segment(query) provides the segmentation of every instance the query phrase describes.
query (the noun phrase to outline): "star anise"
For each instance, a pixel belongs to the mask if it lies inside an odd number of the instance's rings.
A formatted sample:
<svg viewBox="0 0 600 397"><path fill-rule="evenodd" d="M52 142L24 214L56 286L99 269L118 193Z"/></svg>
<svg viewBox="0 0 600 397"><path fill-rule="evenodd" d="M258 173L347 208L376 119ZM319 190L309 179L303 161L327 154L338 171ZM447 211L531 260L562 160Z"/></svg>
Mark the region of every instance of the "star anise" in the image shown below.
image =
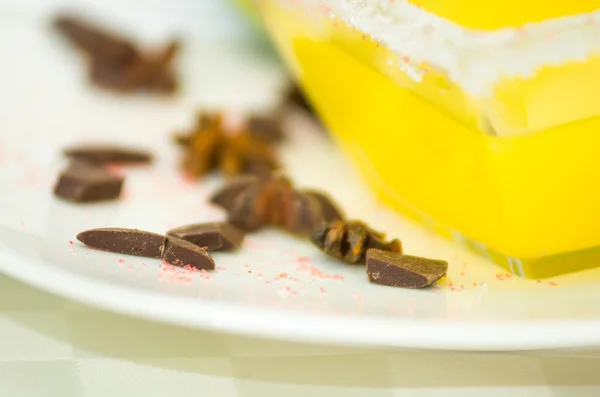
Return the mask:
<svg viewBox="0 0 600 397"><path fill-rule="evenodd" d="M60 15L54 19L54 27L85 55L89 68L89 80L98 87L124 92L130 92L141 90L163 93L174 93L177 88L177 80L173 70L173 61L178 52L179 45L176 41L172 41L163 48L153 53L141 49L131 41L112 32L106 31L76 16Z"/></svg>
<svg viewBox="0 0 600 397"><path fill-rule="evenodd" d="M200 177L213 170L218 170L229 176L244 174L256 174L267 173L277 168L278 163L274 147L266 141L257 138L243 130L233 134L229 134L224 127L222 113L204 114L200 116L193 131L186 135L179 135L174 138L184 147L182 167L187 173L194 177Z"/></svg>
<svg viewBox="0 0 600 397"><path fill-rule="evenodd" d="M318 225L325 221L333 219L342 219L343 215L336 205L326 194L315 191L296 190L290 180L283 174L276 172L266 176L245 177L236 179L222 188L211 198L211 202L224 208L228 213L228 221L241 229L248 231L254 231L266 226L275 226L294 234L301 235L307 235Z"/></svg>
<svg viewBox="0 0 600 397"><path fill-rule="evenodd" d="M373 248L381 250L402 253L402 243L397 239L387 242L384 241L385 235L372 229L364 223L359 221L353 221L347 222L342 220L338 220L328 224L324 224L313 230L310 237L312 242L326 254L350 264L360 263L364 263L367 250Z"/></svg>

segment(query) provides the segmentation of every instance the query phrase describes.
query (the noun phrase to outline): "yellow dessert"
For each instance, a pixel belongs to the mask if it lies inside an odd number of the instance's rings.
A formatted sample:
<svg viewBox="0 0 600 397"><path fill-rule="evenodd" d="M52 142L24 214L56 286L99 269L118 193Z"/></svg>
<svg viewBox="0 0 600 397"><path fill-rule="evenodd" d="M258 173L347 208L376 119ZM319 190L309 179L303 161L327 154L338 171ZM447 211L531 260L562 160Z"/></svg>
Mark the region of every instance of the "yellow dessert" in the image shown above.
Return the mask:
<svg viewBox="0 0 600 397"><path fill-rule="evenodd" d="M450 26L448 32L463 41L455 49L460 56L450 69L420 58L414 58L359 29L361 9L355 9L357 21L353 27L354 13L344 18L326 1L302 0L264 0L260 3L261 13L275 43L328 126L359 165L381 200L446 236L463 243L516 274L536 279L600 265L600 212L597 205L600 187L595 181L600 173L600 100L600 48L579 48L578 37L593 43L597 14L579 15L600 8L600 0L578 0L553 4L512 0L498 9L474 0L453 1L451 7L441 0L423 0L420 6L435 13L441 27ZM549 19L559 18L530 27L506 28L484 32L457 31L461 26L493 29ZM413 42L398 40L398 46L407 45L416 52L423 50ZM427 26L421 30L424 47L429 46ZM564 49L564 59L556 59L556 51ZM380 28L368 21L363 26ZM349 0L336 0L338 5Z"/></svg>

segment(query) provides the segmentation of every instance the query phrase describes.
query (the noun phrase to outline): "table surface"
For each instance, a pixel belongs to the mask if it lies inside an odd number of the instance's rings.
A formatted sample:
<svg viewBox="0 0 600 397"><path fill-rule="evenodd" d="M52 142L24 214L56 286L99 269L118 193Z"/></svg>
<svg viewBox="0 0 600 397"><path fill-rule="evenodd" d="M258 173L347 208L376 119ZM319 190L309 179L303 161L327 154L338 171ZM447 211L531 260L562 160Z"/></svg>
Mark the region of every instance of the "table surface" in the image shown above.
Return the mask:
<svg viewBox="0 0 600 397"><path fill-rule="evenodd" d="M4 276L0 276L0 381L0 395L10 397L52 397L187 396L200 393L204 396L234 397L305 396L320 397L368 395L372 397L429 396L600 396L600 351L503 354L406 351L382 351L332 347L273 341L184 329L103 312L38 291Z"/></svg>
<svg viewBox="0 0 600 397"><path fill-rule="evenodd" d="M183 396L196 395L225 397L276 396L369 396L374 397L423 396L600 396L600 351L504 354L362 350L272 341L184 329L135 319L100 311L41 292L6 277L0 277L0 397L56 397ZM101 2L105 10L117 12L117 3L128 24L145 31L147 37L159 36L174 26L197 28L196 34L212 39L218 35L229 37L236 34L236 24L225 20L225 12L212 1L177 0L172 8L188 18L166 17L156 10L141 14L136 8L136 0ZM0 29L6 34L8 29L21 30L20 23L46 11L58 2L51 0L29 0L0 3ZM187 11L187 4L199 4L195 14ZM91 4L91 0L74 0L70 3ZM193 23L202 13L205 23Z"/></svg>

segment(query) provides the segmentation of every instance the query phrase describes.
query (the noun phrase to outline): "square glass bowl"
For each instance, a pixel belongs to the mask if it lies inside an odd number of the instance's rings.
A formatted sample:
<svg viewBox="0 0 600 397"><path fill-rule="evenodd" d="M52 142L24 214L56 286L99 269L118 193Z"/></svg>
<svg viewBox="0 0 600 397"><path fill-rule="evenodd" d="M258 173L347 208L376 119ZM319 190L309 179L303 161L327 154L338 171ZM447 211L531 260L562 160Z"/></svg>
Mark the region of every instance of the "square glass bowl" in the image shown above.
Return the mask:
<svg viewBox="0 0 600 397"><path fill-rule="evenodd" d="M600 266L600 182L600 38L599 0L576 0L554 4L509 0L497 9L484 1L462 0L446 9L442 0L424 0L418 7L405 0L263 0L255 2L273 41L323 119L365 175L372 188L384 202L438 232L486 256L517 275L535 279Z"/></svg>

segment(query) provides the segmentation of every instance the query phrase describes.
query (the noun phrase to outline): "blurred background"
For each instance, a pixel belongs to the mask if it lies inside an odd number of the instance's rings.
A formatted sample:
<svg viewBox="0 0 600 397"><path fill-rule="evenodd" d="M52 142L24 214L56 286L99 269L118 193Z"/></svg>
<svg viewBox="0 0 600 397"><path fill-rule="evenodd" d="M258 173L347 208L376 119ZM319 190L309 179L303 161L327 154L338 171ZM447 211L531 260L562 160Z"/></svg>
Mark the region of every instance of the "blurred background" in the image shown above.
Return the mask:
<svg viewBox="0 0 600 397"><path fill-rule="evenodd" d="M91 0L2 0L0 4L0 17L5 20L12 20L44 18L58 10L80 10L102 21L107 21L125 28L144 39L153 40L161 40L174 33L201 40L231 40L252 41L256 39L250 24L230 1L222 0L103 0L99 1Z"/></svg>

